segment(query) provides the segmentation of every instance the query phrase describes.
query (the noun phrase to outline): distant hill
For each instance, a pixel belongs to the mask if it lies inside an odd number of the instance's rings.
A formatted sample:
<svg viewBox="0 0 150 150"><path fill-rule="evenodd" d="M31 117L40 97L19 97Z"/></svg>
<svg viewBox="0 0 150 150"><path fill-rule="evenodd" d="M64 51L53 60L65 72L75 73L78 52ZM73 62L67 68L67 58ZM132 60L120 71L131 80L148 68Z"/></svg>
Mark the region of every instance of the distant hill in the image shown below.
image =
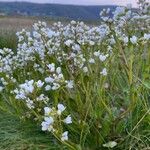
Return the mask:
<svg viewBox="0 0 150 150"><path fill-rule="evenodd" d="M34 16L38 16L55 17L61 17L69 19L82 20L96 20L100 19L100 18L99 14L101 10L105 8L105 9L110 8L110 16L112 16L112 11L114 11L117 6L109 5L91 6L86 6L70 5L52 4L42 4L23 2L0 2L0 14L13 15L17 15Z"/></svg>

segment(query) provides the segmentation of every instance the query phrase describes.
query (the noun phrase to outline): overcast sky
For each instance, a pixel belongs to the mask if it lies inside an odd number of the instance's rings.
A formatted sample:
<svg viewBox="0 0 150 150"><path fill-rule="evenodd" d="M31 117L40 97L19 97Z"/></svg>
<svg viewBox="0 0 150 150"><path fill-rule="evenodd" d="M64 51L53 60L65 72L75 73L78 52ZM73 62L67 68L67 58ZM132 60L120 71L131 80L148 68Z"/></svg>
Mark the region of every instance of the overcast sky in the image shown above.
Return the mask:
<svg viewBox="0 0 150 150"><path fill-rule="evenodd" d="M85 5L110 5L108 4L113 5L122 5L126 6L128 4L132 4L133 7L136 7L137 5L137 1L139 0L0 0L1 1L27 1L31 2L44 3L55 3L66 4L70 4Z"/></svg>

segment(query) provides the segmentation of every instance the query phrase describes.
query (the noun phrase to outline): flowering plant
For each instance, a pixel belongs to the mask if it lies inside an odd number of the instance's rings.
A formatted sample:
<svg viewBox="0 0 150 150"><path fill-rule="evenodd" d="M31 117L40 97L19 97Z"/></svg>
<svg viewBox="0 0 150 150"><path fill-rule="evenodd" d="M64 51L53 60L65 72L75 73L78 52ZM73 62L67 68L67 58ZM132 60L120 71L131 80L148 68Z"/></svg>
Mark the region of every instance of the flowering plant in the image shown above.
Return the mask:
<svg viewBox="0 0 150 150"><path fill-rule="evenodd" d="M117 146L122 148L119 144L127 140L137 144L132 136L136 135L136 131L141 129L143 125L148 126L149 124L146 116L150 114L149 107L149 90L150 70L149 66L150 62L150 52L149 48L150 44L150 22L149 6L146 2L142 1L138 13L134 12L129 8L119 7L114 11L114 18L108 16L110 10L104 10L100 13L102 21L100 25L92 27L84 24L83 22L72 21L66 26L59 22L54 24L51 28L48 28L45 22L40 21L33 25L34 30L30 33L23 29L21 32L17 32L18 39L17 52L7 48L0 49L0 93L4 104L0 106L1 110L5 108L9 110L10 106L13 108L12 113L15 113L24 119L35 119L41 127L42 131L51 132L56 138L70 149L98 149L104 147L112 148ZM145 122L140 126L140 122ZM145 134L148 134L146 129Z"/></svg>

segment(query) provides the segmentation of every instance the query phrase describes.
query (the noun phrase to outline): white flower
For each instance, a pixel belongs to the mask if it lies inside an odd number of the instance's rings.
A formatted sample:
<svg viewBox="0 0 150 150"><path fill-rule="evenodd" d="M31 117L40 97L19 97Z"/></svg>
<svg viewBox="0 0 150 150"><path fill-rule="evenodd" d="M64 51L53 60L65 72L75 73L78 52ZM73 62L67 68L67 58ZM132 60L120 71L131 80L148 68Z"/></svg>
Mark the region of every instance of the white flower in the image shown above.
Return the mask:
<svg viewBox="0 0 150 150"><path fill-rule="evenodd" d="M95 43L94 41L89 41L89 43L92 47Z"/></svg>
<svg viewBox="0 0 150 150"><path fill-rule="evenodd" d="M52 124L54 123L54 119L51 117L46 117L44 118L45 122L44 120L41 125L42 125L42 131L47 131L45 130L51 131L53 129Z"/></svg>
<svg viewBox="0 0 150 150"><path fill-rule="evenodd" d="M132 44L136 44L137 42L137 37L136 36L132 36L130 39L130 40Z"/></svg>
<svg viewBox="0 0 150 150"><path fill-rule="evenodd" d="M46 22L41 22L41 23L45 28L47 26Z"/></svg>
<svg viewBox="0 0 150 150"><path fill-rule="evenodd" d="M22 89L28 94L28 93L32 93L34 89L33 82L34 84L34 80L30 80L32 81L28 81L24 84L21 84L20 87Z"/></svg>
<svg viewBox="0 0 150 150"><path fill-rule="evenodd" d="M26 96L24 92L22 91L18 91L18 89L15 89L14 92L16 94L15 98L18 99L26 99Z"/></svg>
<svg viewBox="0 0 150 150"><path fill-rule="evenodd" d="M144 37L145 38L143 39L148 40L150 39L150 34L146 34L145 32Z"/></svg>
<svg viewBox="0 0 150 150"><path fill-rule="evenodd" d="M59 80L64 78L63 74L59 74L58 77Z"/></svg>
<svg viewBox="0 0 150 150"><path fill-rule="evenodd" d="M68 47L74 42L70 40L66 40L68 41L65 41L65 45L69 46Z"/></svg>
<svg viewBox="0 0 150 150"><path fill-rule="evenodd" d="M60 85L57 83L53 83L52 90L56 90L60 88Z"/></svg>
<svg viewBox="0 0 150 150"><path fill-rule="evenodd" d="M129 40L128 37L124 37L123 40L125 44L127 44Z"/></svg>
<svg viewBox="0 0 150 150"><path fill-rule="evenodd" d="M61 74L61 68L59 66L56 70L57 74Z"/></svg>
<svg viewBox="0 0 150 150"><path fill-rule="evenodd" d="M45 115L49 115L49 113L53 110L51 108L47 107L45 107L44 110Z"/></svg>
<svg viewBox="0 0 150 150"><path fill-rule="evenodd" d="M58 112L57 110L58 115L62 115L60 114L67 108L62 104L58 104L57 106L58 108Z"/></svg>
<svg viewBox="0 0 150 150"><path fill-rule="evenodd" d="M116 43L116 42L114 38L111 38L110 41L111 46L112 45Z"/></svg>
<svg viewBox="0 0 150 150"><path fill-rule="evenodd" d="M63 141L67 141L68 139L68 131L65 131L62 135L61 140Z"/></svg>
<svg viewBox="0 0 150 150"><path fill-rule="evenodd" d="M51 77L47 77L46 79L45 77L45 82L48 83L53 83L54 81L55 80Z"/></svg>
<svg viewBox="0 0 150 150"><path fill-rule="evenodd" d="M70 115L69 115L64 119L64 123L69 124L71 124L72 123L72 119Z"/></svg>
<svg viewBox="0 0 150 150"><path fill-rule="evenodd" d="M100 54L99 50L98 52L94 52L95 57L96 56L99 56Z"/></svg>
<svg viewBox="0 0 150 150"><path fill-rule="evenodd" d="M89 63L93 64L94 62L95 64L95 60L92 58L90 58L89 61Z"/></svg>
<svg viewBox="0 0 150 150"><path fill-rule="evenodd" d="M88 72L88 68L87 67L83 67L83 70L86 74Z"/></svg>
<svg viewBox="0 0 150 150"><path fill-rule="evenodd" d="M117 7L114 13L114 18L117 19L119 15L121 15L125 13L125 7Z"/></svg>
<svg viewBox="0 0 150 150"><path fill-rule="evenodd" d="M31 93L32 93L34 89L33 82L34 84L34 80L30 80L32 81L27 81L23 84L20 84L19 87L21 89L15 89L14 92L16 95L16 99L26 99L26 96Z"/></svg>
<svg viewBox="0 0 150 150"><path fill-rule="evenodd" d="M30 109L34 108L34 104L33 101L28 98L26 101L27 107Z"/></svg>
<svg viewBox="0 0 150 150"><path fill-rule="evenodd" d="M49 98L43 94L42 94L35 99L38 101L43 101L47 103L49 100Z"/></svg>
<svg viewBox="0 0 150 150"><path fill-rule="evenodd" d="M70 23L74 25L75 23L76 25L76 21L72 20Z"/></svg>
<svg viewBox="0 0 150 150"><path fill-rule="evenodd" d="M33 37L36 38L40 38L41 36L38 32L34 31L33 32Z"/></svg>
<svg viewBox="0 0 150 150"><path fill-rule="evenodd" d="M67 84L66 87L72 89L74 84L72 80L68 81L67 80Z"/></svg>
<svg viewBox="0 0 150 150"><path fill-rule="evenodd" d="M45 88L46 92L47 91L51 90L51 86L49 85L48 84Z"/></svg>
<svg viewBox="0 0 150 150"><path fill-rule="evenodd" d="M44 82L43 82L40 80L36 83L38 88L41 88L44 84Z"/></svg>
<svg viewBox="0 0 150 150"><path fill-rule="evenodd" d="M78 44L74 44L76 45L72 46L72 49L79 52L81 49L79 45Z"/></svg>
<svg viewBox="0 0 150 150"><path fill-rule="evenodd" d="M107 56L101 54L99 57L99 58L102 62L106 60Z"/></svg>
<svg viewBox="0 0 150 150"><path fill-rule="evenodd" d="M36 22L33 26L35 30L39 30L38 24Z"/></svg>
<svg viewBox="0 0 150 150"><path fill-rule="evenodd" d="M102 72L99 73L102 74L104 76L108 75L107 74L107 69L105 67L102 71Z"/></svg>
<svg viewBox="0 0 150 150"><path fill-rule="evenodd" d="M49 68L50 72L54 72L55 70L55 64L53 63L46 66Z"/></svg>
<svg viewBox="0 0 150 150"><path fill-rule="evenodd" d="M55 36L55 32L50 29L49 29L47 33L47 35L50 39L54 34Z"/></svg>

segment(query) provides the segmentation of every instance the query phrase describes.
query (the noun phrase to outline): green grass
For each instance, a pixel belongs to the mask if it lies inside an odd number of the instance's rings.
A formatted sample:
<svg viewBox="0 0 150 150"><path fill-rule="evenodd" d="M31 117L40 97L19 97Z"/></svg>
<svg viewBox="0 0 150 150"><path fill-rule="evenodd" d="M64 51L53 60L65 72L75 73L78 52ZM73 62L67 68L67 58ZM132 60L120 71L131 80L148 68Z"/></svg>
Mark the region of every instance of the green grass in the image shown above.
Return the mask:
<svg viewBox="0 0 150 150"><path fill-rule="evenodd" d="M1 49L5 47L10 48L14 50L16 50L17 41L17 37L15 35L16 32L15 31L11 31L11 32L8 30L0 30L0 47Z"/></svg>
<svg viewBox="0 0 150 150"><path fill-rule="evenodd" d="M0 150L59 150L57 149L61 150L62 149L50 135L45 133L41 131L39 127L29 121L27 122L23 122L19 120L19 119L12 115L0 112Z"/></svg>

